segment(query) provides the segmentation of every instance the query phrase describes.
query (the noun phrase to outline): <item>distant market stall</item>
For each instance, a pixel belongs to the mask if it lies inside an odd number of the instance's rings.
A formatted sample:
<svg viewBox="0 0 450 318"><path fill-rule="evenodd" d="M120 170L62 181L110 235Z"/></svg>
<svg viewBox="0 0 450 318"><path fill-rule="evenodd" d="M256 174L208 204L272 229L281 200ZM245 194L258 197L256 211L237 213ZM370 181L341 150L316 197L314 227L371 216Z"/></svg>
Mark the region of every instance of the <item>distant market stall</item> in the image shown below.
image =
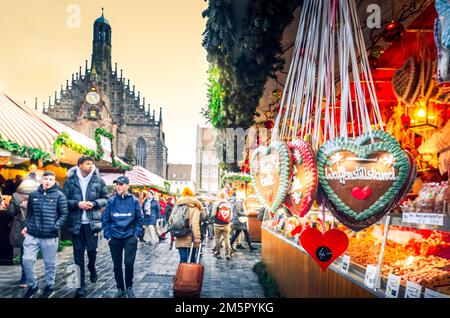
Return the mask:
<svg viewBox="0 0 450 318"><path fill-rule="evenodd" d="M170 187L170 183L163 178L155 174L140 166L134 166L132 170L128 171L123 174L117 173L105 173L101 175L107 185L109 186L113 185L113 181L119 176L124 175L129 178L131 187L133 191L138 192L148 190L156 190L162 194L169 195L171 194Z"/></svg>

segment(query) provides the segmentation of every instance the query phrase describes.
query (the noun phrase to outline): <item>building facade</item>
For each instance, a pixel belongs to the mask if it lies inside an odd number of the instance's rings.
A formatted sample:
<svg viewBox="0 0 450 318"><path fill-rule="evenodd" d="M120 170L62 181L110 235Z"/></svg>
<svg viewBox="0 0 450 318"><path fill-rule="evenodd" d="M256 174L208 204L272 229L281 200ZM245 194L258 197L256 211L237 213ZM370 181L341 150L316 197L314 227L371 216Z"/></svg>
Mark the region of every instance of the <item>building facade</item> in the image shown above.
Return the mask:
<svg viewBox="0 0 450 318"><path fill-rule="evenodd" d="M197 126L196 157L196 174L195 181L197 193L204 193L215 194L219 191L220 177L219 161L217 155L215 147L216 133L213 128L201 127Z"/></svg>
<svg viewBox="0 0 450 318"><path fill-rule="evenodd" d="M56 90L53 102L49 96L48 106L43 108L44 113L70 127L94 139L95 128L103 128L115 135L113 147L116 155L128 162L135 163L164 178L167 176L167 163L168 149L165 143L165 136L163 131L162 108L159 108L159 114L150 109L150 104L146 105L145 98L140 96L140 92L136 93L134 84L131 88L130 81L123 78L123 71L117 72L117 62L113 70L111 60L112 38L112 28L103 15L94 22L92 56L90 69L86 60L84 73L81 66L76 74L72 74L71 81L67 80L65 88L61 86L59 99Z"/></svg>
<svg viewBox="0 0 450 318"><path fill-rule="evenodd" d="M193 182L192 177L192 165L186 164L168 164L168 180L171 184L171 191L177 193L181 194L185 187L189 187L193 191L195 191Z"/></svg>

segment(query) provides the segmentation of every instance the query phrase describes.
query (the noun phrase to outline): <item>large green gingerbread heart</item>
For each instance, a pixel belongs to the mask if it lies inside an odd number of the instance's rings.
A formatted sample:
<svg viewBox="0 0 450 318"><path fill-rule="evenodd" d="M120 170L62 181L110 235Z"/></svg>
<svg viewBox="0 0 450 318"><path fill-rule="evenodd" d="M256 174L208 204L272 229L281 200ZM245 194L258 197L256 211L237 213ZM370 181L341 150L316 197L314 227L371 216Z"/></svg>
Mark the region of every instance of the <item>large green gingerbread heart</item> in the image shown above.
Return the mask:
<svg viewBox="0 0 450 318"><path fill-rule="evenodd" d="M347 138L337 138L322 145L317 154L319 182L324 195L324 201L339 221L350 228L358 230L371 225L384 216L398 199L398 193L401 192L407 181L410 170L410 160L400 147L395 138L383 132L373 132L372 136L366 134L355 139Z"/></svg>
<svg viewBox="0 0 450 318"><path fill-rule="evenodd" d="M281 205L286 195L290 185L292 174L292 155L287 144L284 142L277 141L272 143L267 147L260 147L255 150L250 161L250 170L252 179L252 183L259 201L267 207L270 211L275 212Z"/></svg>

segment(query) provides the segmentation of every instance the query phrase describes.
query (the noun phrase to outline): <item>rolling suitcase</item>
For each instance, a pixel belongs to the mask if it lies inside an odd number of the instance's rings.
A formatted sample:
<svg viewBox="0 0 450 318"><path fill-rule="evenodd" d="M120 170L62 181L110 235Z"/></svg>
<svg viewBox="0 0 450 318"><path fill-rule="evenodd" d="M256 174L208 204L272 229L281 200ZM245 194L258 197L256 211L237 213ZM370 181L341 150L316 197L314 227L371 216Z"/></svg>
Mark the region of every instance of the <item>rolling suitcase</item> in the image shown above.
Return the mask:
<svg viewBox="0 0 450 318"><path fill-rule="evenodd" d="M174 297L181 298L193 298L200 297L203 281L204 269L203 264L199 263L201 247L201 242L200 244L197 253L196 263L190 263L191 258L193 250L194 243L192 243L187 263L180 263L177 269L174 279L173 293Z"/></svg>

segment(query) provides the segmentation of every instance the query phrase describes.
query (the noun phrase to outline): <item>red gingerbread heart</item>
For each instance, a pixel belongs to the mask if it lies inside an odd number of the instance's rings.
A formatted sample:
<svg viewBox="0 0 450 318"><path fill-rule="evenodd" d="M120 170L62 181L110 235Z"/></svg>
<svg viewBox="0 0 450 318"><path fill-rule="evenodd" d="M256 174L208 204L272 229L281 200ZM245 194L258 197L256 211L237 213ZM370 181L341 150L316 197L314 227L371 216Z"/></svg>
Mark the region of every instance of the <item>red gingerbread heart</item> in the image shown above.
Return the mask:
<svg viewBox="0 0 450 318"><path fill-rule="evenodd" d="M310 145L302 140L298 139L288 143L289 147L292 152L293 160L293 173L291 187L284 201L284 205L290 210L292 214L302 217L306 215L310 209L312 205L317 192L318 184L317 166L314 153Z"/></svg>
<svg viewBox="0 0 450 318"><path fill-rule="evenodd" d="M372 193L372 189L369 187L367 186L361 189L360 187L354 187L351 192L352 196L357 199L360 200L364 200L369 197L370 197Z"/></svg>
<svg viewBox="0 0 450 318"><path fill-rule="evenodd" d="M315 228L306 228L301 234L299 240L301 245L308 253L319 265L324 272L330 264L342 254L345 252L348 246L349 242L347 235L343 232L337 229L332 229L328 231L323 235L320 231Z"/></svg>

